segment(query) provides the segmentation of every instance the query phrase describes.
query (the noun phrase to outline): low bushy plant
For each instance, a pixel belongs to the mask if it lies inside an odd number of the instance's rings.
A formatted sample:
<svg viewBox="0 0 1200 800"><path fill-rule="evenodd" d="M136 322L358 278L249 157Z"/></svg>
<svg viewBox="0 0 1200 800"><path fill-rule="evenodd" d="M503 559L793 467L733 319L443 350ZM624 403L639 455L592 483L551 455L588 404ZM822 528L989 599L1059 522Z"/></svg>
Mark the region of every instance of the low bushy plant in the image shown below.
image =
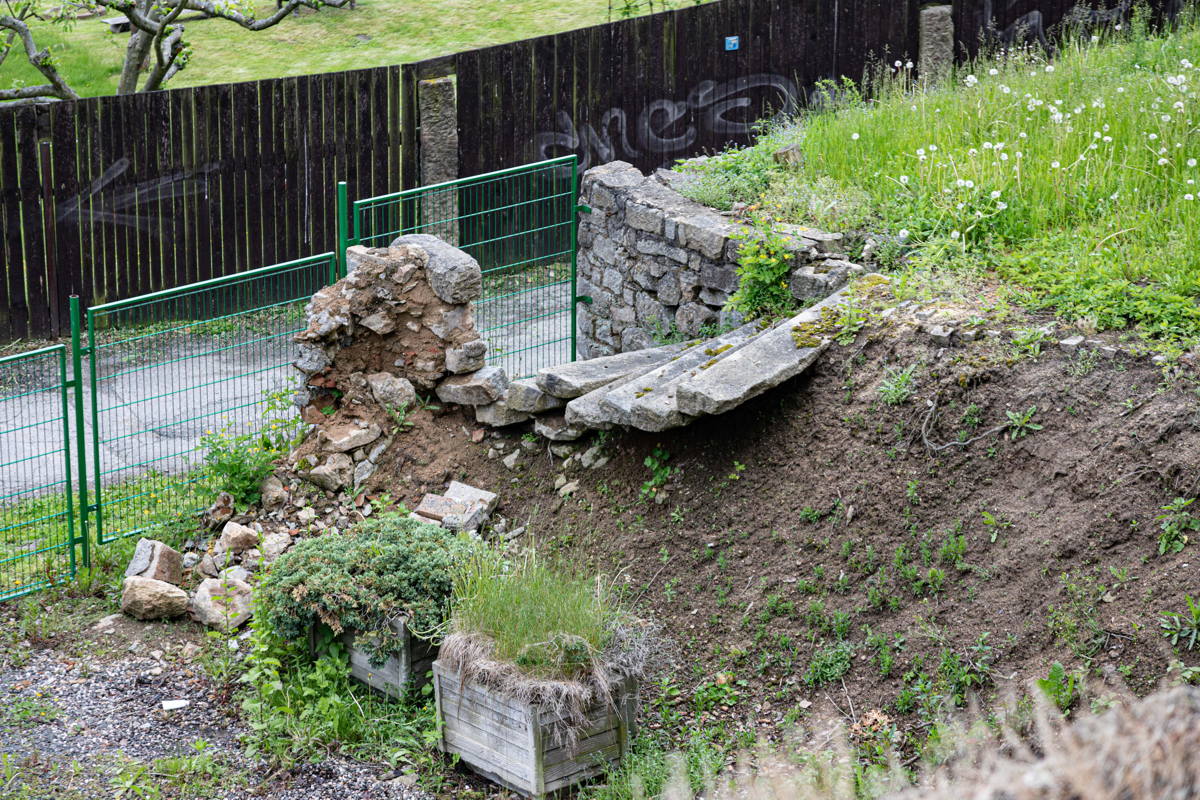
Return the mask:
<svg viewBox="0 0 1200 800"><path fill-rule="evenodd" d="M314 625L324 625L338 633L348 629L364 634L362 645L373 658L381 661L399 645L390 626L391 619L405 617L410 631L419 636L433 636L445 623L455 567L467 561L474 546L468 537L391 512L360 522L345 534L329 534L301 541L279 558L258 591L264 617L278 636L292 640L308 636Z"/></svg>
<svg viewBox="0 0 1200 800"><path fill-rule="evenodd" d="M778 230L770 217L764 214L756 214L752 217L750 228L736 235L740 240L737 271L740 285L729 301L729 307L741 312L748 319L775 316L796 305L789 288L789 274L795 260L788 246L790 241Z"/></svg>

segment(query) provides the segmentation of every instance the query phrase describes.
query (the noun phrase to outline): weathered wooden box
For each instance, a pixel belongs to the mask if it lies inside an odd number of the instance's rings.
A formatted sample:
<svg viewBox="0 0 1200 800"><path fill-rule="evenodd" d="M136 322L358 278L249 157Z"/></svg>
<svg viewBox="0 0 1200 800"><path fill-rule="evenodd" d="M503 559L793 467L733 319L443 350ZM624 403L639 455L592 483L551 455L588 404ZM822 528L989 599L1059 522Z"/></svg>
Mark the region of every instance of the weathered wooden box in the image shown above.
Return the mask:
<svg viewBox="0 0 1200 800"><path fill-rule="evenodd" d="M351 676L373 688L396 698L402 697L408 689L411 681L412 686L419 687L425 683L438 649L427 641L413 637L407 630L405 618L398 618L390 623L401 644L401 649L390 654L386 662L378 666L371 665L368 653L355 646L356 631L347 630L338 638L348 649Z"/></svg>
<svg viewBox="0 0 1200 800"><path fill-rule="evenodd" d="M634 734L639 688L632 682L622 687L614 705L594 708L588 715L592 726L580 735L574 747L566 746L554 740L549 727L555 720L549 713L534 706L501 696L474 681L463 681L459 675L435 660L433 667L435 696L441 727L440 750L458 755L462 761L484 777L528 797L539 798L605 772L610 763L618 761L627 755Z"/></svg>

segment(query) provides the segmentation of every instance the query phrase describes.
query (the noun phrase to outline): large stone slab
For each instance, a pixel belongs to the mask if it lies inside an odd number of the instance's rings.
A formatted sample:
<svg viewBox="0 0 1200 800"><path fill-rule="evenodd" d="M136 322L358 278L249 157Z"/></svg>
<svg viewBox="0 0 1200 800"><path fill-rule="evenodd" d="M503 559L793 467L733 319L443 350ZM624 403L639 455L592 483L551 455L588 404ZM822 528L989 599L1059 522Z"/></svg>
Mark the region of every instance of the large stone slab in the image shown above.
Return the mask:
<svg viewBox="0 0 1200 800"><path fill-rule="evenodd" d="M509 383L504 370L490 365L470 374L456 375L443 381L437 388L436 393L441 402L463 405L478 406L488 405L504 397L507 392Z"/></svg>
<svg viewBox="0 0 1200 800"><path fill-rule="evenodd" d="M390 246L417 245L429 255L426 270L428 280L436 295L446 303L463 304L479 299L482 293L482 278L480 265L468 254L434 236L427 234L410 234L396 238Z"/></svg>
<svg viewBox="0 0 1200 800"><path fill-rule="evenodd" d="M573 362L540 370L536 379L538 388L550 395L563 399L574 399L636 372L644 372L671 358L687 345L673 344L655 348L624 353L583 361Z"/></svg>
<svg viewBox="0 0 1200 800"><path fill-rule="evenodd" d="M615 411L621 418L621 423L646 431L662 431L687 424L693 418L678 410L677 389L684 382L710 368L766 332L759 323L748 323L735 330L700 344L678 357L601 400L602 405Z"/></svg>
<svg viewBox="0 0 1200 800"><path fill-rule="evenodd" d="M813 347L799 347L793 336L793 328L799 325L820 321L824 309L848 302L849 286L825 300L760 336L745 346L680 384L676 390L676 399L679 412L691 416L724 413L800 374L811 365L828 346L829 340L823 339Z"/></svg>
<svg viewBox="0 0 1200 800"><path fill-rule="evenodd" d="M512 410L536 414L562 407L565 403L562 399L551 396L540 389L534 379L527 378L511 381L505 401Z"/></svg>

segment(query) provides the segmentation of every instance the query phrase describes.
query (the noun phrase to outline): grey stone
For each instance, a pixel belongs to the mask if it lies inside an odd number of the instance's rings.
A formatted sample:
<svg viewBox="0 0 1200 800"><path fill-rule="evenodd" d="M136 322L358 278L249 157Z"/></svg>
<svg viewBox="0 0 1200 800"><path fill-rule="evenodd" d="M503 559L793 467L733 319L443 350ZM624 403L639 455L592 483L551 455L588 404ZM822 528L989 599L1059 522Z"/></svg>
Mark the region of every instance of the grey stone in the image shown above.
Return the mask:
<svg viewBox="0 0 1200 800"><path fill-rule="evenodd" d="M620 293L624 282L623 274L615 268L608 268L603 273L601 277L601 283L602 287L614 293Z"/></svg>
<svg viewBox="0 0 1200 800"><path fill-rule="evenodd" d="M621 349L623 352L627 352L645 349L653 347L655 343L653 338L649 332L644 329L631 327L623 330L620 337Z"/></svg>
<svg viewBox="0 0 1200 800"><path fill-rule="evenodd" d="M954 54L954 24L951 4L922 7L919 19L919 68L922 79L934 83L945 77L955 63Z"/></svg>
<svg viewBox="0 0 1200 800"><path fill-rule="evenodd" d="M598 444L581 453L580 458L581 466L588 469L598 469L608 464L609 458Z"/></svg>
<svg viewBox="0 0 1200 800"><path fill-rule="evenodd" d="M242 566L232 566L224 569L218 574L218 579L223 580L236 580L246 582L250 579L250 572Z"/></svg>
<svg viewBox="0 0 1200 800"><path fill-rule="evenodd" d="M328 456L323 464L311 470L308 475L308 480L320 487L331 492L336 492L352 483L354 472L354 463L350 456L343 453L333 453Z"/></svg>
<svg viewBox="0 0 1200 800"><path fill-rule="evenodd" d="M160 541L142 538L136 544L134 553L125 572L126 577L140 576L177 585L182 581L183 558L179 552Z"/></svg>
<svg viewBox="0 0 1200 800"><path fill-rule="evenodd" d="M230 520L224 527L217 545L217 549L226 552L238 553L256 546L259 538L258 532L251 528Z"/></svg>
<svg viewBox="0 0 1200 800"><path fill-rule="evenodd" d="M250 618L252 614L252 588L244 581L233 579L208 578L200 583L191 601L190 612L193 619L207 626L225 631L234 630Z"/></svg>
<svg viewBox="0 0 1200 800"><path fill-rule="evenodd" d="M426 276L435 294L446 303L464 304L478 299L482 293L482 274L479 264L468 254L429 234L409 234L398 238L391 243L393 247L401 245L415 245L427 252Z"/></svg>
<svg viewBox="0 0 1200 800"><path fill-rule="evenodd" d="M643 292L636 295L635 306L638 323L644 327L648 326L652 327L656 325L661 328L666 328L670 321L670 316L661 303L657 301L647 293Z"/></svg>
<svg viewBox="0 0 1200 800"><path fill-rule="evenodd" d="M637 371L644 371L673 356L682 349L683 345L669 345L660 347L585 361L579 361L539 370L536 380L539 388L550 395L564 399L576 398Z"/></svg>
<svg viewBox="0 0 1200 800"><path fill-rule="evenodd" d="M678 230L677 239L680 245L699 252L703 256L710 259L718 259L722 257L730 236L737 228L713 214L698 214L678 220Z"/></svg>
<svg viewBox="0 0 1200 800"><path fill-rule="evenodd" d="M260 485L261 505L263 509L272 509L280 506L287 500L287 493L284 488L281 480L275 475L271 474L266 477Z"/></svg>
<svg viewBox="0 0 1200 800"><path fill-rule="evenodd" d="M579 490L579 481L569 481L558 488L558 493L560 497L567 497Z"/></svg>
<svg viewBox="0 0 1200 800"><path fill-rule="evenodd" d="M456 83L453 77L444 76L420 81L416 95L421 123L419 130L420 146L420 185L429 186L458 178L458 134L456 101L457 97ZM443 219L452 220L458 216L458 192L441 192L433 198L425 198L424 202L438 202L438 216ZM452 242L458 241L456 222L437 226L436 234Z"/></svg>
<svg viewBox="0 0 1200 800"><path fill-rule="evenodd" d="M637 239L635 250L645 255L665 257L680 264L687 264L689 260L688 252L682 248L669 245L659 239L645 237Z"/></svg>
<svg viewBox="0 0 1200 800"><path fill-rule="evenodd" d="M442 527L457 531L477 531L487 522L488 514L483 506L478 503L469 507L468 511L461 513L451 513L444 516L441 521Z"/></svg>
<svg viewBox="0 0 1200 800"><path fill-rule="evenodd" d="M521 459L521 452L518 448L506 456L502 459L502 463L508 470L515 470Z"/></svg>
<svg viewBox="0 0 1200 800"><path fill-rule="evenodd" d="M352 423L344 423L323 429L321 435L323 442L323 449L335 453L345 453L366 446L379 439L383 431L375 424L360 425Z"/></svg>
<svg viewBox="0 0 1200 800"><path fill-rule="evenodd" d="M1081 335L1075 335L1059 341L1059 346L1062 352L1071 355L1075 354L1085 342L1085 337Z"/></svg>
<svg viewBox="0 0 1200 800"><path fill-rule="evenodd" d="M429 330L445 342L459 337L475 336L473 311L471 305L459 305L447 308L441 311L438 319L428 325Z"/></svg>
<svg viewBox="0 0 1200 800"><path fill-rule="evenodd" d="M251 572L257 571L262 560L262 552L257 548L252 548L243 553L241 557L241 566Z"/></svg>
<svg viewBox="0 0 1200 800"><path fill-rule="evenodd" d="M587 427L569 424L564 415L550 415L537 418L534 424L534 431L545 438L557 442L564 442L577 440L587 432Z"/></svg>
<svg viewBox="0 0 1200 800"><path fill-rule="evenodd" d="M188 570L192 569L200 563L201 557L198 553L192 552L188 552L183 555L181 564L183 569Z"/></svg>
<svg viewBox="0 0 1200 800"><path fill-rule="evenodd" d="M502 368L490 366L465 375L457 375L447 379L438 386L436 392L438 397L442 402L462 405L481 406L490 404L504 397L509 385L507 377Z"/></svg>
<svg viewBox="0 0 1200 800"><path fill-rule="evenodd" d="M940 346L950 346L956 331L953 327L941 325L934 325L929 327L927 331L934 343Z"/></svg>
<svg viewBox="0 0 1200 800"><path fill-rule="evenodd" d="M381 311L358 320L360 325L379 335L385 335L391 333L395 330L395 323L391 315Z"/></svg>
<svg viewBox="0 0 1200 800"><path fill-rule="evenodd" d="M625 209L625 222L629 227L657 235L661 235L663 231L663 214L661 210L637 203L628 202Z"/></svg>
<svg viewBox="0 0 1200 800"><path fill-rule="evenodd" d="M773 153L773 160L778 164L782 166L798 166L804 164L804 158L801 142L797 142L788 145L778 150Z"/></svg>
<svg viewBox="0 0 1200 800"><path fill-rule="evenodd" d="M387 408L414 407L417 397L415 389L411 382L405 378L388 372L378 372L367 375L366 379L375 400L380 406Z"/></svg>
<svg viewBox="0 0 1200 800"><path fill-rule="evenodd" d="M655 288L658 300L663 304L669 306L674 306L679 304L681 300L680 282L677 276L673 274L665 274L658 281Z"/></svg>
<svg viewBox="0 0 1200 800"><path fill-rule="evenodd" d="M305 374L312 374L320 372L330 366L331 362L328 356L323 349L315 345L307 343L302 343L297 346L298 356L294 363L295 367Z"/></svg>
<svg viewBox="0 0 1200 800"><path fill-rule="evenodd" d="M486 405L476 406L475 415L477 422L494 427L505 427L527 421L530 417L530 413L513 409L502 399Z"/></svg>
<svg viewBox="0 0 1200 800"><path fill-rule="evenodd" d="M551 396L540 389L533 378L512 381L509 386L505 401L510 409L536 414L562 407L565 403L562 399Z"/></svg>
<svg viewBox="0 0 1200 800"><path fill-rule="evenodd" d="M172 618L182 615L188 608L188 594L178 587L165 581L141 576L129 576L124 579L121 603L121 608L123 612L139 620L151 620Z"/></svg>
<svg viewBox="0 0 1200 800"><path fill-rule="evenodd" d="M481 489L456 481L451 481L443 496L447 498L470 505L477 503L483 505L489 515L493 513L498 503L499 498L496 493Z"/></svg>
<svg viewBox="0 0 1200 800"><path fill-rule="evenodd" d="M455 374L462 374L477 371L486 365L487 343L481 339L475 339L455 348L448 348L445 353L446 370Z"/></svg>
<svg viewBox="0 0 1200 800"><path fill-rule="evenodd" d="M377 467L373 462L364 459L355 466L353 477L353 487L356 489L362 486L374 473Z"/></svg>
<svg viewBox="0 0 1200 800"><path fill-rule="evenodd" d="M290 547L292 543L292 539L291 535L284 531L269 532L264 536L259 548L265 563L271 563Z"/></svg>
<svg viewBox="0 0 1200 800"><path fill-rule="evenodd" d="M564 418L569 425L596 430L610 430L615 424L608 412L600 406L600 401L611 387L620 382L614 382L574 399L570 400L567 404L564 411Z"/></svg>
<svg viewBox="0 0 1200 800"><path fill-rule="evenodd" d="M551 444L549 448L552 455L561 458L568 458L573 455L577 449L577 445L567 442L556 442Z"/></svg>
<svg viewBox="0 0 1200 800"><path fill-rule="evenodd" d="M716 323L719 314L707 306L699 303L689 303L680 307L675 313L675 321L677 329L686 336L696 336L704 326Z"/></svg>
<svg viewBox="0 0 1200 800"><path fill-rule="evenodd" d="M798 347L792 336L795 326L818 321L824 309L838 306L849 301L848 288L834 295L786 322L767 331L707 369L681 383L675 392L679 411L690 416L723 413L798 375L814 363L828 345L828 340L823 340L817 347Z"/></svg>
<svg viewBox="0 0 1200 800"><path fill-rule="evenodd" d="M701 303L721 310L728 302L731 295L723 291L707 288L702 288L698 298Z"/></svg>

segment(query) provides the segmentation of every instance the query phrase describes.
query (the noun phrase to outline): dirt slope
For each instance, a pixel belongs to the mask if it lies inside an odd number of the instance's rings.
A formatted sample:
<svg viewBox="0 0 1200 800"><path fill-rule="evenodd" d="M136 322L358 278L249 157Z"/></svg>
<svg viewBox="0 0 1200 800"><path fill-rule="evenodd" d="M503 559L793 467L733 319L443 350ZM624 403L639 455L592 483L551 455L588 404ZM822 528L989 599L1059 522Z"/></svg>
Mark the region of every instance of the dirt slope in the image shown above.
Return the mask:
<svg viewBox="0 0 1200 800"><path fill-rule="evenodd" d="M1157 686L1175 656L1157 628L1161 612L1185 610L1184 594L1200 595L1196 541L1179 552L1158 556L1159 509L1176 497L1193 498L1200 483L1200 399L1194 367L1177 368L1170 379L1147 357L1064 354L1049 340L1039 356L1018 356L1006 336L943 349L912 324L868 327L853 344L833 347L813 372L735 411L665 435L613 434L602 441L611 461L599 470L575 468L566 475L581 487L565 500L554 489L562 461L532 442L513 471L495 455L516 449L521 429L471 444L472 423L455 411L425 418L393 448L390 469L377 476L395 497L412 502L453 476L500 492L502 515L529 528L542 546L627 581L630 597L675 634L680 666L669 690L674 708L685 720L775 726L798 719L850 718L877 707L922 736L936 708L975 690L993 698L1045 674L1054 660L1087 674L1094 688L1125 686L1142 695ZM664 462L674 468L662 503L642 499L641 486L652 474L643 460L657 448L670 455ZM915 392L901 405L884 404L878 391L886 370L914 365ZM1006 413L1035 408L1030 429L1013 440ZM835 668L840 637L853 645L849 672ZM833 654L833 671L810 673L810 662ZM879 657L880 634L891 642L892 666ZM669 709L650 724L679 723ZM947 443L978 438L966 447Z"/></svg>

